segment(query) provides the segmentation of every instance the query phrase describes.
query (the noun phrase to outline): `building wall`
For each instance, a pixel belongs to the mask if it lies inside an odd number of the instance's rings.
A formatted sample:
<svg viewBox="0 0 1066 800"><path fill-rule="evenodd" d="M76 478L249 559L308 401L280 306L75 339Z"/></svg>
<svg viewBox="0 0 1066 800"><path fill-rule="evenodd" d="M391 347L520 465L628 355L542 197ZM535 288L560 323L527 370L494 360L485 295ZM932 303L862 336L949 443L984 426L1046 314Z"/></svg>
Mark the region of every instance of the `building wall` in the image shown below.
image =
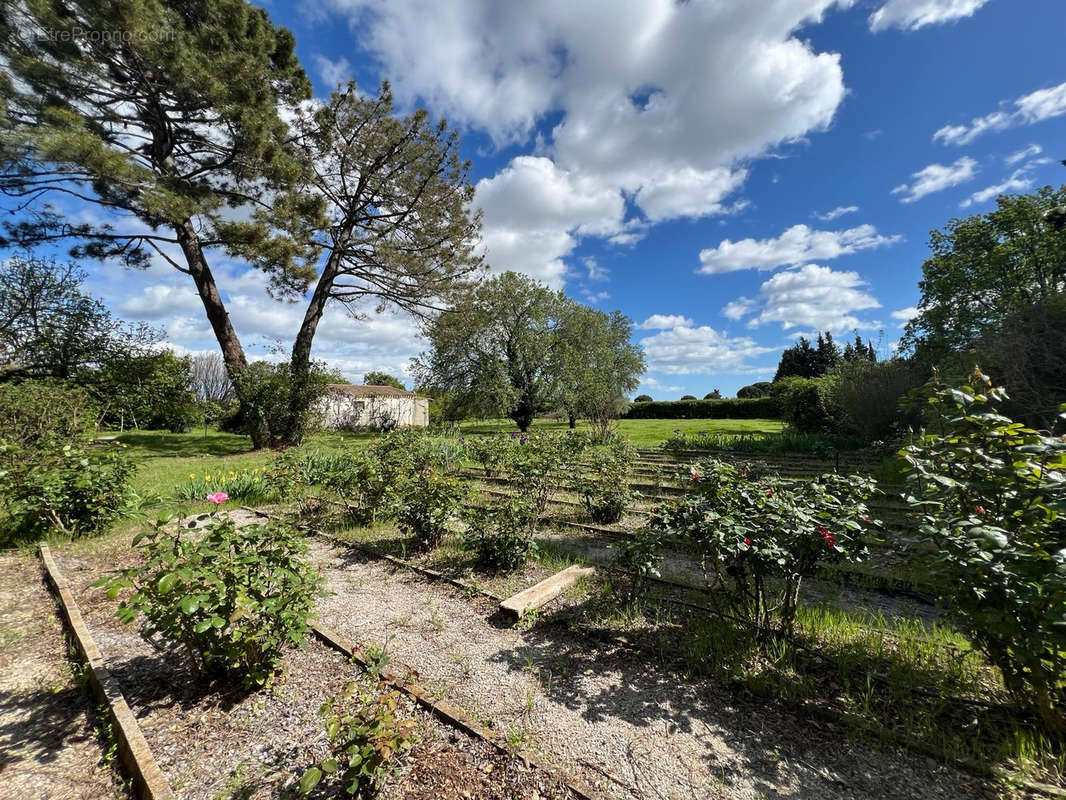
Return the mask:
<svg viewBox="0 0 1066 800"><path fill-rule="evenodd" d="M329 394L320 400L317 409L323 425L328 429L351 429L384 428L428 425L428 402L426 398L381 396L377 397L356 397L342 393Z"/></svg>

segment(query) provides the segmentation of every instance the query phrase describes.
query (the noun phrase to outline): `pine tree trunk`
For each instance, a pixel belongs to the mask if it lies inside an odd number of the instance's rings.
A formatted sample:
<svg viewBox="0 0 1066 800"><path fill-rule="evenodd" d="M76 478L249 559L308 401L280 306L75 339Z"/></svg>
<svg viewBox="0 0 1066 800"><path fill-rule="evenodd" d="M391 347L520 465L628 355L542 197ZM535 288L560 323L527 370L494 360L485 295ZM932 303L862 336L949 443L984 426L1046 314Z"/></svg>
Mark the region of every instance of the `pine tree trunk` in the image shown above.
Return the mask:
<svg viewBox="0 0 1066 800"><path fill-rule="evenodd" d="M281 439L284 445L299 445L305 434L306 416L311 399L309 390L311 379L311 354L314 337L326 307L337 272L336 262L338 258L336 248L328 259L306 309L304 318L293 344L290 361L292 383L290 390L287 425Z"/></svg>
<svg viewBox="0 0 1066 800"><path fill-rule="evenodd" d="M245 419L249 420L249 431L254 448L259 449L269 447L271 443L269 426L266 420L251 412L246 394L247 390L241 378L248 371L248 363L242 346L229 318L191 220L186 219L174 226L178 241L186 260L187 265L203 304L210 324L221 349L222 355L237 395Z"/></svg>

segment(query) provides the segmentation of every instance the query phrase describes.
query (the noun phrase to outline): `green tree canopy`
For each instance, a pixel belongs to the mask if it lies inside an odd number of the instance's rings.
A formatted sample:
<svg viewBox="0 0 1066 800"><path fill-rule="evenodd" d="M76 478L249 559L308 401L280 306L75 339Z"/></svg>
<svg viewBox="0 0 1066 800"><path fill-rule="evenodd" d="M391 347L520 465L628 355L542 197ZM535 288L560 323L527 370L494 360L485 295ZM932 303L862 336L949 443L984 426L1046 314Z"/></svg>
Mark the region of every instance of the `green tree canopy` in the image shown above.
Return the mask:
<svg viewBox="0 0 1066 800"><path fill-rule="evenodd" d="M83 288L86 274L72 264L60 264L56 261L16 255L0 263L0 369L8 377L41 377L70 378L85 367L102 365L116 358L147 354L160 337L159 333L144 325L131 325L115 318L102 302L86 293Z"/></svg>
<svg viewBox="0 0 1066 800"><path fill-rule="evenodd" d="M597 424L605 434L610 421L621 413L627 405L626 396L637 388L645 367L643 349L631 343L632 321L618 311L607 313L567 300L562 306L559 323L555 330L554 367L557 405L566 412L573 428L578 417L584 417Z"/></svg>
<svg viewBox="0 0 1066 800"><path fill-rule="evenodd" d="M9 239L26 246L71 239L75 255L117 259L131 266L144 266L156 254L193 280L239 394L248 364L207 260L210 250L221 249L264 270L276 292L301 294L315 274L313 248L288 234L300 221L317 216L320 200L316 194L289 192L306 167L288 145L289 129L279 116L279 105L298 103L310 97L310 84L295 57L293 36L270 22L267 12L243 0L133 0L117 3L65 0L46 2L3 0L0 4L0 105L0 192L18 198L24 217L7 226ZM48 203L72 198L95 205L104 223L69 223ZM268 430L251 431L258 447L269 442Z"/></svg>
<svg viewBox="0 0 1066 800"><path fill-rule="evenodd" d="M911 352L930 365L950 353L975 349L985 337L996 334L1007 319L1029 307L1038 306L1066 291L1066 229L1055 225L1050 217L1066 204L1066 185L1056 190L1048 186L1031 195L1000 195L995 211L950 221L944 229L931 231L931 256L924 262L917 315L908 324L900 344L903 352Z"/></svg>
<svg viewBox="0 0 1066 800"><path fill-rule="evenodd" d="M515 421L521 430L527 430L537 412L551 406L556 397L554 351L556 329L560 312L567 300L563 295L521 274L508 271L485 282L452 309L442 313L426 327L431 350L420 355L413 364L419 383L434 391L450 391L453 402L471 413L506 416Z"/></svg>

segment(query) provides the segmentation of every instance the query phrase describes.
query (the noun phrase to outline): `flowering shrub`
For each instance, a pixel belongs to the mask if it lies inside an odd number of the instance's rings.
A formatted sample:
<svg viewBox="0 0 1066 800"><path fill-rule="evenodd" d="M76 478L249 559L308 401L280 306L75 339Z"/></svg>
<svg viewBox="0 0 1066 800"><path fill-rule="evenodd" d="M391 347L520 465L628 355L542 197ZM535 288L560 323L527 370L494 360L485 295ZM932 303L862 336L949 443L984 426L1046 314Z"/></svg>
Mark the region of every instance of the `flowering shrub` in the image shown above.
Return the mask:
<svg viewBox="0 0 1066 800"><path fill-rule="evenodd" d="M417 742L415 731L417 724L414 719L397 719L396 713L401 697L398 691L376 693L368 687L352 682L346 686L340 698L328 698L319 711L324 718L326 732L330 745L330 757L304 774L297 789L301 795L308 795L326 775L337 775L348 795L360 797L373 797L401 767L407 753Z"/></svg>
<svg viewBox="0 0 1066 800"><path fill-rule="evenodd" d="M632 491L629 485L636 451L626 440L619 437L612 440L607 444L590 449L586 454L591 464L579 473L575 488L581 495L587 511L595 523L612 523L618 521L632 498Z"/></svg>
<svg viewBox="0 0 1066 800"><path fill-rule="evenodd" d="M712 596L723 599L728 611L754 626L761 641L769 634L791 635L803 579L814 575L824 562L860 559L866 551L862 541L865 526L876 524L869 518L865 501L874 491L873 481L861 476L822 475L818 480L799 484L786 483L776 476L757 478L741 467L711 459L694 466L689 474L694 489L683 498L653 514L650 525L653 531L686 539L697 548Z"/></svg>
<svg viewBox="0 0 1066 800"><path fill-rule="evenodd" d="M421 547L427 549L438 546L448 531L448 522L459 507L466 493L464 484L458 479L432 466L426 466L405 484L402 503L398 504L396 519L401 530L416 537Z"/></svg>
<svg viewBox="0 0 1066 800"><path fill-rule="evenodd" d="M901 452L906 462L908 500L919 523L918 539L935 545L939 556L930 564L944 598L955 612L964 631L1002 672L1007 689L1032 706L1051 731L1066 731L1066 438L1038 433L997 413L1008 394L976 370L966 385L955 388L936 384L925 404L930 421L927 431Z"/></svg>
<svg viewBox="0 0 1066 800"><path fill-rule="evenodd" d="M527 558L535 554L537 549L533 536L538 516L535 509L530 503L515 498L486 507L468 508L463 516L468 527L463 536L465 545L476 554L479 564L495 570L510 571L522 566Z"/></svg>
<svg viewBox="0 0 1066 800"><path fill-rule="evenodd" d="M128 624L144 615L143 635L160 638L184 648L197 675L210 679L223 679L251 687L264 685L274 673L284 647L301 645L309 628L308 622L322 581L308 560L305 540L290 527L279 523L238 527L225 515L213 515L207 525L193 533L180 526L171 529L164 520L136 536L132 543L143 557L143 564L100 581L114 598L126 587L134 592L119 605L118 617Z"/></svg>
<svg viewBox="0 0 1066 800"><path fill-rule="evenodd" d="M190 473L187 480L177 486L177 497L184 501L203 501L208 494L224 491L228 498L249 502L260 502L266 500L273 492L272 484L268 479L266 467L240 470L224 470L212 472L206 472L201 475Z"/></svg>

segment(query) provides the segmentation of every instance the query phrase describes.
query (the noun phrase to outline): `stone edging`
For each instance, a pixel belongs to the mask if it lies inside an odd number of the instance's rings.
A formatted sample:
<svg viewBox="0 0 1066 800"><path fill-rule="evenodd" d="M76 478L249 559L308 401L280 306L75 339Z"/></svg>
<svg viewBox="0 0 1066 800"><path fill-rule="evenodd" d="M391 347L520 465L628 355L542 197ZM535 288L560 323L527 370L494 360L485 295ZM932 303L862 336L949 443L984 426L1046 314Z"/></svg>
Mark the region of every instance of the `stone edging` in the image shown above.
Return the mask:
<svg viewBox="0 0 1066 800"><path fill-rule="evenodd" d="M578 800L601 800L605 796L577 779L561 776L559 771L543 763L524 750L516 750L508 746L491 730L468 716L465 712L448 702L434 700L419 684L405 680L388 670L382 670L377 673L380 680L406 695L447 724L487 743L503 754L516 755L529 765L551 775L565 786ZM371 666L359 647L335 631L313 622L311 626L316 637L329 647L351 658L366 670Z"/></svg>
<svg viewBox="0 0 1066 800"><path fill-rule="evenodd" d="M175 800L175 796L165 776L155 760L132 712L122 694L118 681L105 666L102 654L84 620L66 580L59 570L47 544L41 543L39 549L49 584L57 596L63 619L80 656L87 665L89 684L98 700L106 705L117 741L119 757L132 780L135 795L142 800Z"/></svg>

